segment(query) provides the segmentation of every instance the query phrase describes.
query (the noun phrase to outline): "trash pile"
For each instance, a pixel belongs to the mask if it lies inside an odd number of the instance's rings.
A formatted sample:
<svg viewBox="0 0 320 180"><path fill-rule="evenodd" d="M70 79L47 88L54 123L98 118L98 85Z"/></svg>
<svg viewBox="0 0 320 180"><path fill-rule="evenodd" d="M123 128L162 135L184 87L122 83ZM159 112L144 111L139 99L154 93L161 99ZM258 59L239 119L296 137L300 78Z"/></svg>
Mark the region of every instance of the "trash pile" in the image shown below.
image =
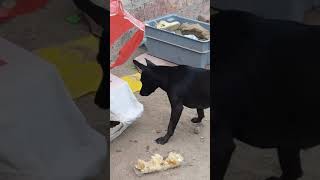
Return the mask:
<svg viewBox="0 0 320 180"><path fill-rule="evenodd" d="M186 23L181 23L177 21L172 22L168 22L164 20L162 20L156 24L156 28L158 29L165 30L169 31L175 34L181 35L191 39L203 41L206 41L210 39L210 32L199 24L198 23L194 24Z"/></svg>

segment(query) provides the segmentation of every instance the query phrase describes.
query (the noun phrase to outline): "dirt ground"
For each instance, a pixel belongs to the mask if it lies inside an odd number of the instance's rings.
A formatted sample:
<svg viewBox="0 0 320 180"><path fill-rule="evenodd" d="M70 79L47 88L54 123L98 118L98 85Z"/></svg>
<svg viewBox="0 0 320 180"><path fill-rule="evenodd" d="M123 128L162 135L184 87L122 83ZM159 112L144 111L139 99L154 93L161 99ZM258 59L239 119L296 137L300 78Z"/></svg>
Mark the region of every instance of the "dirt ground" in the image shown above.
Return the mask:
<svg viewBox="0 0 320 180"><path fill-rule="evenodd" d="M160 89L152 95L148 97L142 97L136 94L139 101L144 104L145 110L142 117L139 119L111 144L110 152L111 160L111 180L135 179L148 180L205 180L209 179L210 162L209 129L210 123L209 110L206 111L206 117L203 123L204 125L201 129L200 134L196 134L192 133L193 125L189 120L196 115L195 110L185 109L174 135L165 146L155 144L154 140L164 134L169 121L170 110L167 97ZM5 38L15 43L28 50L32 50L66 42L88 34L88 29L84 22L73 26L64 21L65 16L74 15L75 9L71 1L57 0L55 1L51 0L45 9L32 14L19 17L4 24L0 24L0 36ZM271 175L279 174L280 170L274 150L262 150L245 145L237 142L238 146L233 158L225 180L262 180ZM176 151L184 155L186 162L184 166L176 169L139 178L133 173L131 163L139 158L148 159L152 153L156 152L165 155L170 151ZM109 112L98 109L94 104L92 95L89 95L75 100L80 109L87 118L89 123L98 130L105 134L106 127L105 122L108 121ZM305 173L303 180L316 180L320 179L320 163L318 162L320 158L320 148L316 148L302 153L303 166ZM112 71L116 75L120 76L132 73L131 63L130 60L127 64ZM147 151L147 145L149 148L149 154ZM158 129L162 132L157 133ZM204 137L202 142L201 137Z"/></svg>

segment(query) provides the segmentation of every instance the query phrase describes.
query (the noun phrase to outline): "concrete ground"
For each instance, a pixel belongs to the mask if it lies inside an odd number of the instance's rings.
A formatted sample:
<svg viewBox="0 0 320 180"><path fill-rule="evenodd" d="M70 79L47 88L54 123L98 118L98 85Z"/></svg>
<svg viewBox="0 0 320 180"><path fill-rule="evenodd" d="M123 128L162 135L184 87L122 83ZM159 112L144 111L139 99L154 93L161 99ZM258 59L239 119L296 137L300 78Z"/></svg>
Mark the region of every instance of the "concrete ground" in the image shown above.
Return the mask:
<svg viewBox="0 0 320 180"><path fill-rule="evenodd" d="M192 109L184 108L182 115L174 134L171 138L168 143L164 145L160 145L154 142L155 139L165 134L169 121L171 111L169 101L165 92L160 89L148 97L140 97L139 93L135 93L136 97L144 106L144 111L142 117L138 119L122 134L111 143L110 148L110 160L111 167L110 171L112 180L134 179L149 180L147 179L158 180L210 180L210 110L206 110L204 119L198 135L194 133L195 126L190 120L197 115L196 110ZM133 170L133 165L138 158L148 160L155 153L165 156L172 151L179 152L184 156L186 164L179 168L163 172L137 177ZM120 77L124 75L129 75L136 72L133 68L132 58L127 63L111 71L115 75ZM139 49L133 57L145 51Z"/></svg>

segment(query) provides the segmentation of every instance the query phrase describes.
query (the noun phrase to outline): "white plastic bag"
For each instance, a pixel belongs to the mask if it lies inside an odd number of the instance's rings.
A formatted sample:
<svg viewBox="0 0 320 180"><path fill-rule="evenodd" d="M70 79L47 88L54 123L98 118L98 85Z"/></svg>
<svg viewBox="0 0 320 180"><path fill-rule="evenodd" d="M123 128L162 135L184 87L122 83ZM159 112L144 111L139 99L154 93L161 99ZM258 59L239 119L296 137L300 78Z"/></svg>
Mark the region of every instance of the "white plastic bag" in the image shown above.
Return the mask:
<svg viewBox="0 0 320 180"><path fill-rule="evenodd" d="M138 101L132 92L129 86L126 82L119 78L111 74L110 75L110 117L112 121L119 121L120 123L119 125L110 130L110 139L111 141L117 137L130 125L138 118L141 116L144 109L142 104L138 102Z"/></svg>

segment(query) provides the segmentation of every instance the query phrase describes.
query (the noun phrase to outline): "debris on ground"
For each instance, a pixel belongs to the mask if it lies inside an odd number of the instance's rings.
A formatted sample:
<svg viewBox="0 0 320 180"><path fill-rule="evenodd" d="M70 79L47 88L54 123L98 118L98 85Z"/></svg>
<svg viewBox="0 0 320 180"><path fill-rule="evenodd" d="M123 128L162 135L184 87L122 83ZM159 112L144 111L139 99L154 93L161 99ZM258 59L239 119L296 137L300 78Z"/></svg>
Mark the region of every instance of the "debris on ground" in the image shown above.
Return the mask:
<svg viewBox="0 0 320 180"><path fill-rule="evenodd" d="M160 129L157 129L155 132L158 134L162 132Z"/></svg>
<svg viewBox="0 0 320 180"><path fill-rule="evenodd" d="M169 31L175 34L182 35L188 38L196 40L209 40L210 38L210 32L199 24L198 23L194 24L186 23L181 24L179 21L169 22L162 20L156 24L156 28L158 29L165 30Z"/></svg>
<svg viewBox="0 0 320 180"><path fill-rule="evenodd" d="M193 130L194 135L195 134L199 134L200 132L200 126L195 126Z"/></svg>
<svg viewBox="0 0 320 180"><path fill-rule="evenodd" d="M192 129L194 134L199 134L202 127L204 127L203 123L201 122L199 123L194 123L193 125L193 129Z"/></svg>
<svg viewBox="0 0 320 180"><path fill-rule="evenodd" d="M117 148L116 152L122 152L122 150L118 149Z"/></svg>
<svg viewBox="0 0 320 180"><path fill-rule="evenodd" d="M138 159L137 163L134 168L137 175L145 174L155 172L163 171L180 166L184 159L180 154L174 152L170 152L168 156L164 159L161 155L157 154L153 154L155 155L151 156L151 160L146 162L146 161L139 159Z"/></svg>
<svg viewBox="0 0 320 180"><path fill-rule="evenodd" d="M203 142L204 142L204 137L200 137L200 141Z"/></svg>

